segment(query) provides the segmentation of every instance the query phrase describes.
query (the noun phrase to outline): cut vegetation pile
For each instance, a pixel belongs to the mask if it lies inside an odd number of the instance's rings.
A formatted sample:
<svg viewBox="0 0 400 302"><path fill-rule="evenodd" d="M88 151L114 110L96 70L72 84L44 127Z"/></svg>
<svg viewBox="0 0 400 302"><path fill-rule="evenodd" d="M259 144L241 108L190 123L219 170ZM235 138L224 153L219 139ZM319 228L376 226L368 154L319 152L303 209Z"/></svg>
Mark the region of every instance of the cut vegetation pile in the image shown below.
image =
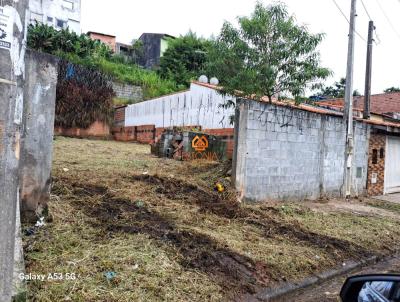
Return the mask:
<svg viewBox="0 0 400 302"><path fill-rule="evenodd" d="M32 301L224 301L253 294L262 288L273 286L285 281L294 281L337 266L348 260L386 254L398 248L400 236L399 219L358 215L352 213L316 211L304 206L292 204L260 205L245 205L236 202L235 193L229 189L223 193L214 192L215 181L228 182L225 175L230 164L198 162L190 163L152 157L148 146L122 143L58 138L55 143L55 155L53 171L54 181L49 213L49 223L32 235L24 237L27 271L36 274L59 273L76 273L76 280L44 282L34 281L28 283Z"/></svg>

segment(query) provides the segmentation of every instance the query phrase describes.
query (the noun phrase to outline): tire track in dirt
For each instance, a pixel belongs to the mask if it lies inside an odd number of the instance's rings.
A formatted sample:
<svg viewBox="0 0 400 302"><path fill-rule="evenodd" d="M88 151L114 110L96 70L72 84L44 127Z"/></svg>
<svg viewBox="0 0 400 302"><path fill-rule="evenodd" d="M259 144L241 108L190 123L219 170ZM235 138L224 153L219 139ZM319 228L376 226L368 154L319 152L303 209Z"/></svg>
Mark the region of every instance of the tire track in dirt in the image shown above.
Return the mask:
<svg viewBox="0 0 400 302"><path fill-rule="evenodd" d="M271 211L251 211L243 207L235 200L229 199L225 199L216 193L205 190L199 187L185 182L181 180L148 175L132 176L132 181L139 181L151 185L156 186L155 192L172 200L181 200L184 195L184 201L198 206L201 212L211 213L225 218L238 220L244 223L253 225L261 229L264 233L264 237L283 237L309 245L328 250L336 260L343 260L351 258L359 259L371 256L372 252L366 251L364 247L358 245L348 241L317 233L305 229L298 223L288 223L272 217Z"/></svg>
<svg viewBox="0 0 400 302"><path fill-rule="evenodd" d="M91 226L100 231L98 240L105 240L120 233L136 234L138 233L145 234L159 242L160 246L170 253L173 258L177 258L181 266L187 269L197 270L207 274L222 288L228 300L247 294L253 294L275 281L269 272L277 269L243 255L221 245L208 235L191 230L180 230L175 224L156 212L149 209L145 206L139 206L129 199L119 198L111 193L106 187L75 183L59 183L59 185L68 187L72 194L79 197L75 200L71 199L71 205L89 217ZM93 204L83 201L84 198L98 199L100 203Z"/></svg>

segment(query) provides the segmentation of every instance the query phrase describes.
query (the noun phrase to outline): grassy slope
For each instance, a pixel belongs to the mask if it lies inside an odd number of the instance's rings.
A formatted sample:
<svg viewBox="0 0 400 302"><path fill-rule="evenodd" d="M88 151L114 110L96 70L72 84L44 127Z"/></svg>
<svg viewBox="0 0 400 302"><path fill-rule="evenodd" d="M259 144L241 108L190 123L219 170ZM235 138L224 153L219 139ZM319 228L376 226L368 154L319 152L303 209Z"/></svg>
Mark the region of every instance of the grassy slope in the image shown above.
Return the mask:
<svg viewBox="0 0 400 302"><path fill-rule="evenodd" d="M286 280L300 279L317 271L322 271L342 263L350 258L359 258L378 253L385 254L396 248L400 238L400 222L389 218L367 217L344 213L319 213L297 204L271 205L238 205L231 190L219 196L212 190L216 180L226 181L223 174L230 166L202 162L186 163L151 157L148 146L122 143L58 138L55 142L53 174L55 179L49 213L54 220L33 236L24 237L27 269L31 273L72 272L79 274L78 280L59 282L32 282L28 284L32 299L38 301L178 301L216 301L231 300L233 296L257 291L261 287L270 286ZM108 282L103 274L108 271L115 271L118 277Z"/></svg>
<svg viewBox="0 0 400 302"><path fill-rule="evenodd" d="M83 59L71 54L58 53L58 55L67 59L70 61L75 63L97 68L106 74L111 75L115 81L140 86L143 88L144 99L149 99L172 93L178 91L186 89L186 87L179 86L171 80L163 79L154 71L147 70L139 67L137 65L114 62L100 58L91 58Z"/></svg>

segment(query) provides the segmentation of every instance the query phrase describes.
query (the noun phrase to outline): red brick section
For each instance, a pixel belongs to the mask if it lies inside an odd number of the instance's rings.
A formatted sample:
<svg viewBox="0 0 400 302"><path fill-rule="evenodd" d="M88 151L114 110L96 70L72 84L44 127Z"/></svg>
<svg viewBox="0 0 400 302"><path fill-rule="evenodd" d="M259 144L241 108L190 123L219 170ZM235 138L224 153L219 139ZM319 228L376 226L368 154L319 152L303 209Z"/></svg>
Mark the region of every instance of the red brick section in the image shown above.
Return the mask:
<svg viewBox="0 0 400 302"><path fill-rule="evenodd" d="M114 127L112 130L112 132L114 140L119 141L129 142L130 141L136 141L136 127L132 126L133 127Z"/></svg>
<svg viewBox="0 0 400 302"><path fill-rule="evenodd" d="M394 112L400 112L400 92L396 92L394 93L389 93L373 95L371 97L371 112L379 114ZM342 107L344 106L344 99L333 99L331 100L317 102L322 105L332 105ZM364 97L363 96L359 97L354 97L354 108L360 110L364 109Z"/></svg>
<svg viewBox="0 0 400 302"><path fill-rule="evenodd" d="M155 139L155 134L156 130L155 125L143 125L141 126L136 126L136 138L137 142L142 143L150 144L154 143Z"/></svg>
<svg viewBox="0 0 400 302"><path fill-rule="evenodd" d="M160 128L156 128L155 131L155 143L157 143L161 138L161 136L166 128L162 127L158 127Z"/></svg>
<svg viewBox="0 0 400 302"><path fill-rule="evenodd" d="M95 121L89 128L85 129L75 127L73 128L69 128L55 127L55 135L59 135L63 136L83 138L109 138L110 134L110 127L106 124L102 122L98 121Z"/></svg>
<svg viewBox="0 0 400 302"><path fill-rule="evenodd" d="M227 143L227 157L231 160L233 156L234 142L234 128L226 128L224 129L204 129L203 132L212 135L219 137L221 140Z"/></svg>
<svg viewBox="0 0 400 302"><path fill-rule="evenodd" d="M368 166L368 179L367 188L368 194L373 196L380 195L384 194L384 175L385 171L386 141L386 135L380 134L371 134L370 139L369 147ZM374 185L372 182L372 175L376 173L377 175L377 181ZM374 164L374 158L377 161ZM383 155L383 157L380 156Z"/></svg>
<svg viewBox="0 0 400 302"><path fill-rule="evenodd" d="M121 127L123 127L125 123L125 112L126 106L122 107L119 107L115 108L114 117L114 126Z"/></svg>

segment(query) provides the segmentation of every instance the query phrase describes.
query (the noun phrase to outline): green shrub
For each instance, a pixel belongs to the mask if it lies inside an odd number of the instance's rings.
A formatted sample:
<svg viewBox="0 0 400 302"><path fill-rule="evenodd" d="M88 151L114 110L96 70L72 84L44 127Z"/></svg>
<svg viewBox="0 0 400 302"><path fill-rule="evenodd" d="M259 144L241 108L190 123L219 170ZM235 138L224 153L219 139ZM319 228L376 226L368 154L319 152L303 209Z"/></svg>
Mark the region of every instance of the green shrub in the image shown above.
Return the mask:
<svg viewBox="0 0 400 302"><path fill-rule="evenodd" d="M63 59L59 65L59 70L57 88L55 125L66 128L76 127L83 128L87 128L96 121L101 121L111 126L113 117L113 102L114 92L109 78L97 70L80 65L71 64Z"/></svg>
<svg viewBox="0 0 400 302"><path fill-rule="evenodd" d="M58 31L48 25L38 24L28 26L28 47L38 51L49 53L60 57L75 64L80 64L92 68L96 68L110 76L112 80L123 83L141 86L143 89L144 98L149 99L178 91L186 88L182 85L177 85L173 80L163 79L154 71L145 70L135 64L133 59L124 57L120 55L112 55L110 48L102 42L91 40L86 34L78 35L68 29Z"/></svg>

